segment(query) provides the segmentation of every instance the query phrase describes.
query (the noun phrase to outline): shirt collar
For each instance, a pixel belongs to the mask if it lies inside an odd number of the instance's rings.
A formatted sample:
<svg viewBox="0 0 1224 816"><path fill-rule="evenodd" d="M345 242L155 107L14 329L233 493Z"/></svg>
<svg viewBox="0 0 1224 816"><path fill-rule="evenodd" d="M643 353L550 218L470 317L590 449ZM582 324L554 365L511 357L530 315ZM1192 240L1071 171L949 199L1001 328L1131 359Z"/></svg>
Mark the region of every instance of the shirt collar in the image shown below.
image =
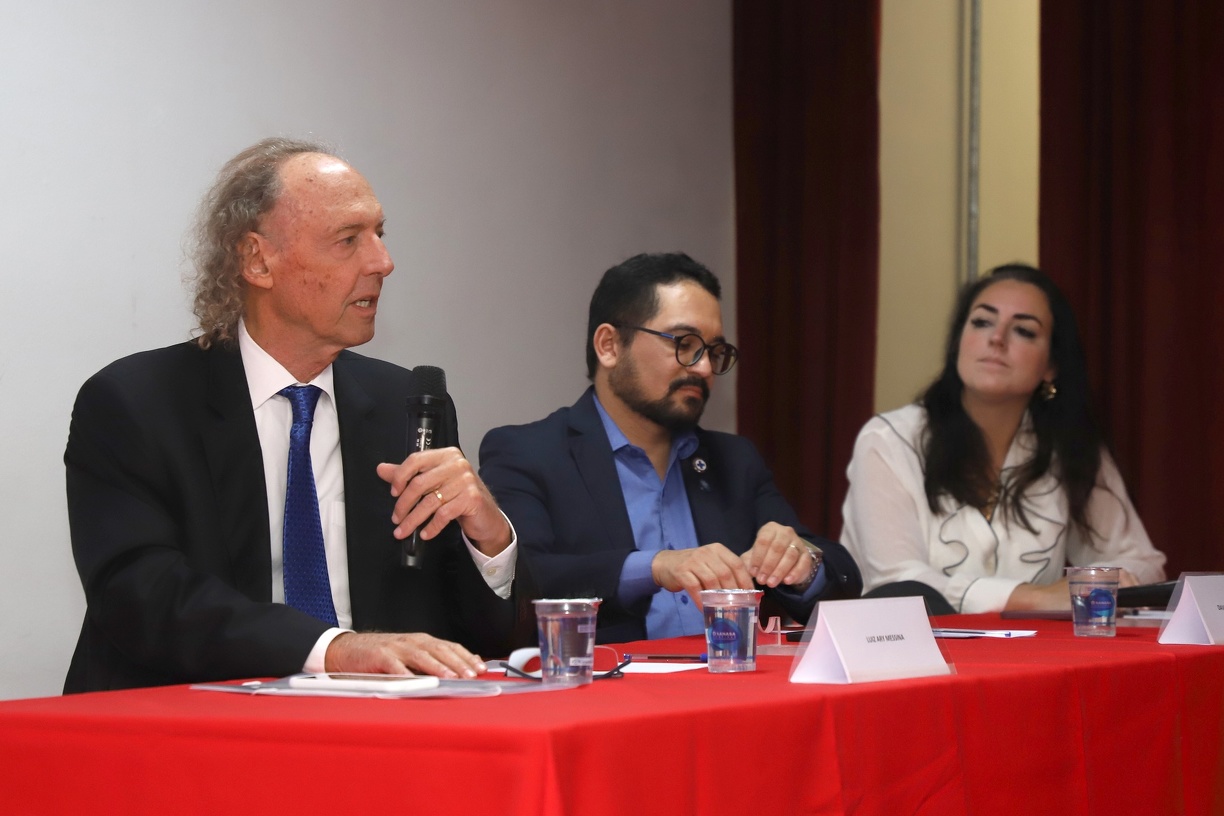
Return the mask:
<svg viewBox="0 0 1224 816"><path fill-rule="evenodd" d="M594 403L601 421L614 453L633 445L628 439L607 412L596 394L594 398ZM673 434L670 461L684 460L694 454L699 444L695 430L690 429Z"/></svg>
<svg viewBox="0 0 1224 816"><path fill-rule="evenodd" d="M253 409L257 409L284 388L299 383L294 376L254 341L247 329L244 321L240 319L238 326L238 344L245 372ZM335 405L332 365L329 364L323 371L308 383L321 389Z"/></svg>
<svg viewBox="0 0 1224 816"><path fill-rule="evenodd" d="M1009 474L1016 469L1027 463L1037 454L1037 441L1030 412L1026 410L1024 415L1010 446L1002 468L1003 474Z"/></svg>

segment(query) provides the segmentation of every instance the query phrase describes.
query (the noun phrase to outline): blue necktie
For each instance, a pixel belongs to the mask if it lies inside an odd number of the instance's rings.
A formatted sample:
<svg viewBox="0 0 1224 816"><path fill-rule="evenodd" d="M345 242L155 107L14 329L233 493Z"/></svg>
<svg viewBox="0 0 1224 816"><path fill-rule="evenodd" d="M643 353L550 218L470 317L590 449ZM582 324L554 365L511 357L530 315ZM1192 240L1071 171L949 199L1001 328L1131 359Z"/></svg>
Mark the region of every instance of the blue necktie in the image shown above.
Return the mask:
<svg viewBox="0 0 1224 816"><path fill-rule="evenodd" d="M310 438L315 408L321 392L317 386L288 386L277 393L288 399L292 405L293 417L290 438L283 533L283 560L285 599L287 604L334 626L337 620L332 600L310 451Z"/></svg>

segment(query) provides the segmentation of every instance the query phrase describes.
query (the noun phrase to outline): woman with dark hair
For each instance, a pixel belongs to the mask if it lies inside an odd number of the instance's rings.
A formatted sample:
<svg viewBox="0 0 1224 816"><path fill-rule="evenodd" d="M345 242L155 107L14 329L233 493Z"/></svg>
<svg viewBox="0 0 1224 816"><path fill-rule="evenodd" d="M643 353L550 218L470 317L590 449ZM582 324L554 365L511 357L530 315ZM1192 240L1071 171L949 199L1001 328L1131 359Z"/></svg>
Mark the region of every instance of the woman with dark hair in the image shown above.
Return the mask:
<svg viewBox="0 0 1224 816"><path fill-rule="evenodd" d="M1002 266L961 290L949 332L943 370L916 403L872 418L860 432L848 471L851 486L843 509L843 541L860 565L869 595L924 594L932 611L1058 610L1071 608L1063 568L1069 564L1123 566L1122 585L1163 580L1165 556L1152 546L1092 416L1084 358L1071 308L1053 282L1036 268L1017 264Z"/></svg>

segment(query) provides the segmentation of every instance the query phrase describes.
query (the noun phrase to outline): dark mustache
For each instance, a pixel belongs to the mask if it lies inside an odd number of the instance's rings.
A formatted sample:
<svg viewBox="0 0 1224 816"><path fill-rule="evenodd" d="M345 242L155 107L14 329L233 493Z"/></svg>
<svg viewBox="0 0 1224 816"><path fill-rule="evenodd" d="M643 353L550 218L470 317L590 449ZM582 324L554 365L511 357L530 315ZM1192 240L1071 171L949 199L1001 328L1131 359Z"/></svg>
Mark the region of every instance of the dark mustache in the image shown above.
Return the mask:
<svg viewBox="0 0 1224 816"><path fill-rule="evenodd" d="M675 380L669 385L668 396L672 395L682 387L691 386L695 386L699 388L702 394L703 400L708 400L709 396L709 388L707 383L702 379L695 376Z"/></svg>

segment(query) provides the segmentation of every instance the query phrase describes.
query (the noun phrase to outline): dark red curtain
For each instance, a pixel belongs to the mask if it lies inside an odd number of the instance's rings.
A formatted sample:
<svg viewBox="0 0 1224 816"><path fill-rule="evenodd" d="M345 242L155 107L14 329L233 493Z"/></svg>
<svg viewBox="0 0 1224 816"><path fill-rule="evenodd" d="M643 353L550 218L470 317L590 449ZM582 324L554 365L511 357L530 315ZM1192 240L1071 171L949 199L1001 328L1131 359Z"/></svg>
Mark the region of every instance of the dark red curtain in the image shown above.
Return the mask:
<svg viewBox="0 0 1224 816"><path fill-rule="evenodd" d="M739 430L757 443L782 489L805 522L824 535L839 535L847 466L858 429L872 414L878 277L879 213L878 154L879 0L736 0L734 7L734 85L737 222L737 319L741 356L737 397Z"/></svg>
<svg viewBox="0 0 1224 816"><path fill-rule="evenodd" d="M1215 0L1044 0L1041 7L1041 137L1040 262L1065 290L1080 319L1103 420L1133 498L1155 544L1170 556L1169 572L1224 569L1224 289L1224 4Z"/></svg>

